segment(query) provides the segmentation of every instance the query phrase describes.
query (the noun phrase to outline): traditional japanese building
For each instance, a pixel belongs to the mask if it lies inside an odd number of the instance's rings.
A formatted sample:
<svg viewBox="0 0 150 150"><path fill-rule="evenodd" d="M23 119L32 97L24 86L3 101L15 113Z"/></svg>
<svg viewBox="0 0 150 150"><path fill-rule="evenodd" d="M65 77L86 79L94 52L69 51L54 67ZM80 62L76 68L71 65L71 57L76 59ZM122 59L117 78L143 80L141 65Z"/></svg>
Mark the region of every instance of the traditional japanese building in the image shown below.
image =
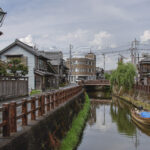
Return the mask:
<svg viewBox="0 0 150 150"><path fill-rule="evenodd" d="M66 81L68 78L68 69L65 64L63 57L63 53L60 51L39 51L40 53L50 59L48 61L52 64L55 69L56 70L57 70L59 78L59 82L60 84L66 82Z"/></svg>
<svg viewBox="0 0 150 150"><path fill-rule="evenodd" d="M27 73L28 80L29 90L34 89L44 90L49 89L53 87L57 87L58 85L58 73L49 61L49 58L46 57L39 53L38 50L33 47L26 44L18 40L14 40L16 41L14 42L2 50L0 52L0 58L1 60L6 62L12 59L20 59L23 65L28 66L28 75Z"/></svg>
<svg viewBox="0 0 150 150"><path fill-rule="evenodd" d="M138 65L138 83L144 85L150 85L150 55L146 55L145 54L144 59L141 60Z"/></svg>

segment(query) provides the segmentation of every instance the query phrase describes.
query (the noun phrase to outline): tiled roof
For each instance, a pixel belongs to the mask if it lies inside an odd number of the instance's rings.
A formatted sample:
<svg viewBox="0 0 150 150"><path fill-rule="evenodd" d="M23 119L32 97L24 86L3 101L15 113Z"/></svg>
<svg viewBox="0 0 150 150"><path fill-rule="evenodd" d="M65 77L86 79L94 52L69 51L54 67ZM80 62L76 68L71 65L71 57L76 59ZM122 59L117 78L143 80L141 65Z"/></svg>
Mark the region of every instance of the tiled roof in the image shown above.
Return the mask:
<svg viewBox="0 0 150 150"><path fill-rule="evenodd" d="M26 44L17 39L16 38L15 42L14 42L2 50L0 51L0 55L7 51L14 46L17 45L23 48L27 51L36 56L45 58L46 59L50 59L40 53L33 47Z"/></svg>
<svg viewBox="0 0 150 150"><path fill-rule="evenodd" d="M139 62L141 63L150 63L150 57L146 57Z"/></svg>

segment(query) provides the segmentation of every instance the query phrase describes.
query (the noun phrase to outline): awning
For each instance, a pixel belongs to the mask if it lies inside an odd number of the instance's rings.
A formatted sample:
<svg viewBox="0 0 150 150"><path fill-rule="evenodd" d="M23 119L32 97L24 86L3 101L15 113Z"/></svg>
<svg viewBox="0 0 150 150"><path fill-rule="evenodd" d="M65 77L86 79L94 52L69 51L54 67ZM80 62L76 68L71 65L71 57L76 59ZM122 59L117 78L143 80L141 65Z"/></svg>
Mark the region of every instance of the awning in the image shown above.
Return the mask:
<svg viewBox="0 0 150 150"><path fill-rule="evenodd" d="M35 72L34 70L34 73L39 75L42 76L56 76L58 75L53 73L41 71L40 70L36 70Z"/></svg>

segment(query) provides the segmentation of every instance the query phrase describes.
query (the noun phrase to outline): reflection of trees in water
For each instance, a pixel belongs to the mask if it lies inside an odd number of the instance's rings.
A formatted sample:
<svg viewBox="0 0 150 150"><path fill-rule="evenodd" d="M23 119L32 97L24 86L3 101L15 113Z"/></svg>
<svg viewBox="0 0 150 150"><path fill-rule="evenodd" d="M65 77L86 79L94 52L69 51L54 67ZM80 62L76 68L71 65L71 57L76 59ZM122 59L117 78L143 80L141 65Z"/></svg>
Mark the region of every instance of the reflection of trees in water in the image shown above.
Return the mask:
<svg viewBox="0 0 150 150"><path fill-rule="evenodd" d="M112 122L115 122L117 125L118 130L120 133L124 133L129 136L132 136L136 134L136 128L134 124L133 124L131 119L129 115L129 108L127 108L127 106L122 103L121 102L121 106L120 108L120 103L121 101L118 102L117 100L116 103L112 104L111 103L110 110L110 114L112 118Z"/></svg>

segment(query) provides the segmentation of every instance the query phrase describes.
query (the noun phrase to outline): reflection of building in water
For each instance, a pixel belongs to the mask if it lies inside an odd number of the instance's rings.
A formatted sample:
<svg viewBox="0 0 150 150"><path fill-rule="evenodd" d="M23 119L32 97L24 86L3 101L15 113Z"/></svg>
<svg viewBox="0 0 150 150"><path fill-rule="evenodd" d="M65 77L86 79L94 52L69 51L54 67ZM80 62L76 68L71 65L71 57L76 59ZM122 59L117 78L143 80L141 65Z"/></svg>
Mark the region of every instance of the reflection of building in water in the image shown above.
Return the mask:
<svg viewBox="0 0 150 150"><path fill-rule="evenodd" d="M101 106L103 106L104 110L103 111L103 120L102 124L104 127L105 123L105 118L106 120L105 115L105 105L110 105L108 104L110 103L107 104L105 101L103 104L102 100L98 101L93 101L95 100L91 101L91 107L90 112L90 116L88 121L89 125L94 125L92 124L96 123L97 119L96 109L100 107Z"/></svg>
<svg viewBox="0 0 150 150"><path fill-rule="evenodd" d="M97 104L92 102L91 104L90 115L89 120L88 121L89 125L93 125L96 121L96 112Z"/></svg>

